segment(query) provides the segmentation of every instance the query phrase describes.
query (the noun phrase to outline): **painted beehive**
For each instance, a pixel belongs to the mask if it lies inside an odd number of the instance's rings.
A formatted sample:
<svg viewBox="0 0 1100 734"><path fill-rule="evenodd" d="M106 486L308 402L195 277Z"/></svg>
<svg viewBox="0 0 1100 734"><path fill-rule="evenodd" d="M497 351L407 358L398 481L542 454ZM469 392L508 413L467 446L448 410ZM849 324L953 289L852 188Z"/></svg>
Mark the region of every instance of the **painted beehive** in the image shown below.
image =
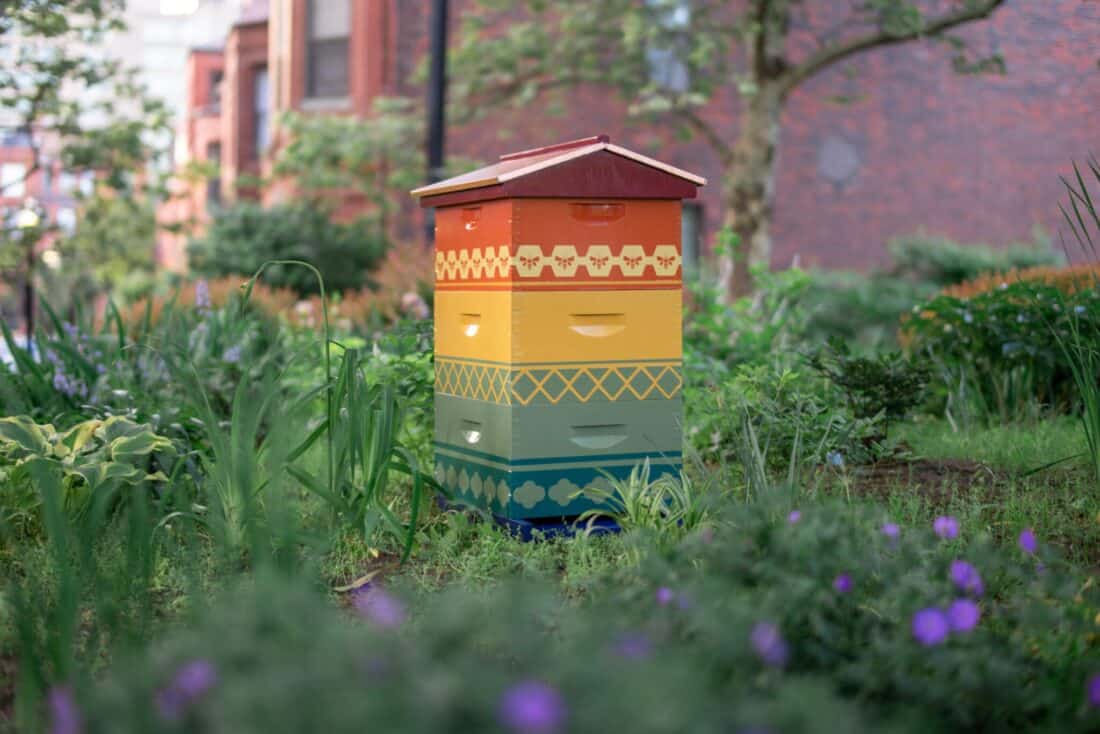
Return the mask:
<svg viewBox="0 0 1100 734"><path fill-rule="evenodd" d="M593 506L610 476L621 477L649 458L652 477L677 472L681 459L681 199L695 197L701 178L610 143L605 135L503 156L497 164L412 191L424 207L435 207L436 476L456 497L514 521L572 517Z"/></svg>

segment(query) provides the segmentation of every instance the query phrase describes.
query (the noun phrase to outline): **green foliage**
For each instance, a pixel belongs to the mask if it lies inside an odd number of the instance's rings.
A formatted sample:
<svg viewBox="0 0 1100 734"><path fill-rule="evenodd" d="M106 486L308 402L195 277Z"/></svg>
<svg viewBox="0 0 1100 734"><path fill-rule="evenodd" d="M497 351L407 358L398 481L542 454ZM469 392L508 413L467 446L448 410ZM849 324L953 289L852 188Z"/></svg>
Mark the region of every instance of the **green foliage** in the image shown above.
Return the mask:
<svg viewBox="0 0 1100 734"><path fill-rule="evenodd" d="M0 21L0 41L6 49L5 63L0 69L0 109L8 129L26 134L29 157L26 176L36 173L46 161L45 152L57 157L65 171L95 171L98 184L128 196L137 190L135 174L164 151L157 148L171 128L168 109L139 83L136 70L102 52L112 34L124 31L123 4L114 0L79 0L63 3L19 0L6 3ZM5 220L0 231L0 269L19 267L25 250L37 243L46 232L56 230L55 223L43 221L41 226L23 231L11 228ZM149 189L160 184L154 176L141 178Z"/></svg>
<svg viewBox="0 0 1100 734"><path fill-rule="evenodd" d="M393 202L405 200L408 190L422 182L425 166L422 148L424 117L415 108L412 100L404 98L377 98L369 120L348 116L287 114L281 122L290 142L279 150L274 170L275 175L292 178L301 192L319 202L328 194L350 190L365 195L374 207L372 216L382 218L393 210Z"/></svg>
<svg viewBox="0 0 1100 734"><path fill-rule="evenodd" d="M381 260L387 247L386 239L377 226L365 219L349 223L335 222L325 209L304 202L265 208L255 203L243 202L216 213L203 239L191 241L188 251L191 269L197 274L213 277L228 275L250 276L266 261L294 259L311 261L320 270L331 290L337 291L362 288L369 284L369 273ZM273 286L290 288L304 295L317 293L317 284L311 275L291 266L273 265L267 272L266 282Z"/></svg>
<svg viewBox="0 0 1100 734"><path fill-rule="evenodd" d="M829 340L826 347L817 350L809 357L809 364L843 391L846 401L855 417L861 419L882 418L883 422L881 438L885 438L890 422L902 419L913 409L923 403L927 386L932 376L932 368L927 364L906 359L901 352L882 352L872 357L853 356L845 342L834 338Z"/></svg>
<svg viewBox="0 0 1100 734"><path fill-rule="evenodd" d="M917 357L931 359L939 372L947 412L955 421L1010 421L1028 419L1045 410L1076 412L1080 407L1081 393L1074 379L1073 367L1062 345L1076 338L1073 334L1094 335L1100 327L1100 289L1087 289L1068 296L1055 287L1031 282L1006 282L1003 287L962 299L942 295L915 309L915 315L905 323L906 332L912 335L908 350Z"/></svg>
<svg viewBox="0 0 1100 734"><path fill-rule="evenodd" d="M786 469L794 475L804 464L821 464L830 452L836 452L853 464L869 458L869 441L881 431L877 418L854 416L836 386L811 370L767 363L741 365L730 379L717 387L688 394L689 441L708 461L741 466L750 489L761 484L760 475L766 475L766 470Z"/></svg>
<svg viewBox="0 0 1100 734"><path fill-rule="evenodd" d="M944 543L926 527L902 527L898 541L881 534L882 512L845 505L804 507L798 523L787 523L785 506L759 503L731 508L709 534L694 534L665 554L645 550L642 562L594 583L580 603L556 595L552 578L512 579L489 588L446 591L426 600L373 586L352 594L351 603L363 619L352 619L305 585L263 573L200 615L195 625L117 663L95 680L79 678L73 701L90 731L135 732L177 731L181 726L209 732L360 731L365 720L380 728L407 731L509 731L505 701L515 685L534 679L547 687L546 707L562 721L546 731L594 731L614 720L627 731L662 732L674 730L737 731L760 726L776 732L1038 730L1082 733L1095 729L1097 712L1085 703L1085 683L1094 672L1093 616L1100 607L1100 592L1042 545L1037 558L979 537ZM945 606L968 595L951 583L950 563L957 558L971 563L985 582L975 629L950 633L941 644L924 647L912 635L912 618L919 610ZM194 663L201 682L179 700L173 698L181 672ZM846 573L851 589L838 592L836 579Z"/></svg>
<svg viewBox="0 0 1100 734"><path fill-rule="evenodd" d="M801 340L807 316L800 302L810 283L809 276L797 268L773 272L761 269L756 272L757 293L753 296L741 298L728 305L721 301L721 288L701 280L690 284L690 306L685 314L684 329L685 374L691 382L708 382L721 381L736 365L763 362L796 346Z"/></svg>
<svg viewBox="0 0 1100 734"><path fill-rule="evenodd" d="M155 212L152 202L143 199L96 194L82 203L80 220L72 234L61 238L57 246L62 255L61 268L51 279L49 291L56 292L63 285L74 293L67 300L71 302L96 293L116 294L121 301L129 301L145 292L152 283L156 231ZM57 298L51 300L56 306Z"/></svg>
<svg viewBox="0 0 1100 734"><path fill-rule="evenodd" d="M582 514L578 521L581 526L592 529L591 521L603 517L613 518L623 531L644 531L652 533L656 543L664 546L676 542L707 524L715 498L714 481L698 481L688 472L682 472L676 477L665 474L652 479L650 461L647 457L642 465L636 466L624 480L607 476L607 489L597 487L587 491L601 507L589 510Z"/></svg>
<svg viewBox="0 0 1100 734"><path fill-rule="evenodd" d="M815 271L810 274L810 284L801 301L807 313L806 340L812 344L819 344L832 337L842 338L856 349L891 348L896 342L899 319L916 305L932 299L942 287L969 280L986 273L998 273L1061 262L1061 258L1050 246L1049 239L1037 232L1033 244L1021 243L1000 249L978 244L963 244L944 238L915 235L895 238L887 244L893 260L889 265L866 274L852 271Z"/></svg>
<svg viewBox="0 0 1100 734"><path fill-rule="evenodd" d="M1100 322L1094 319L1083 319L1075 306L1071 313L1068 303L1063 303L1063 310L1070 315L1065 330L1053 329L1070 370L1082 404L1082 426L1088 446L1088 457L1096 479L1100 483L1100 377ZM1062 179L1070 198L1069 208L1060 207L1063 215L1081 249L1095 258L1100 246L1100 216L1088 185L1079 168L1074 165L1074 182ZM1092 174L1091 185L1100 184L1100 162L1093 158L1088 161L1088 173ZM1100 296L1100 283L1093 282L1093 297Z"/></svg>
<svg viewBox="0 0 1100 734"><path fill-rule="evenodd" d="M49 424L39 424L24 416L0 418L0 486L2 493L0 524L15 523L29 527L36 526L41 498L34 489L32 473L44 464L56 471L60 479L62 505L67 512L82 514L87 510L97 493L114 493L128 486L163 483L176 464L176 447L170 440L155 433L151 426L138 424L119 416L101 420L85 421L61 433Z"/></svg>
<svg viewBox="0 0 1100 734"><path fill-rule="evenodd" d="M947 238L923 235L913 235L895 238L887 244L893 260L892 275L934 284L940 287L965 282L985 273L996 273L1045 265L1060 265L1064 260L1050 245L1049 239L1037 232L1034 244L1014 244L1003 249L980 244L959 243Z"/></svg>

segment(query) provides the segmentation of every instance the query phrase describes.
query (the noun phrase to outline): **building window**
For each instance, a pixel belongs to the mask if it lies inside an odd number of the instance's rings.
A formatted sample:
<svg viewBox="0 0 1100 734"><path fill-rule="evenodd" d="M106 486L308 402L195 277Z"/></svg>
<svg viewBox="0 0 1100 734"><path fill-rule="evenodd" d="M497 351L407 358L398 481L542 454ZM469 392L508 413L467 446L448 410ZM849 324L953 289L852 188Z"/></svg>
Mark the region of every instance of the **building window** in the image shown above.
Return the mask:
<svg viewBox="0 0 1100 734"><path fill-rule="evenodd" d="M703 206L699 201L684 201L682 206L681 227L682 259L682 267L685 280L695 278L699 271L699 260L702 252Z"/></svg>
<svg viewBox="0 0 1100 734"><path fill-rule="evenodd" d="M223 71L219 70L210 72L209 106L214 111L219 111L221 99L221 85L224 75Z"/></svg>
<svg viewBox="0 0 1100 734"><path fill-rule="evenodd" d="M221 184L219 168L221 156L221 148L220 143L211 143L207 146L206 155L206 160L213 166L213 170L210 176L207 180L206 201L208 207L216 207L220 205L221 201Z"/></svg>
<svg viewBox="0 0 1100 734"><path fill-rule="evenodd" d="M663 38L647 48L646 55L651 83L661 89L676 92L684 92L689 88L690 76L688 67L684 60L687 52L684 47L689 41L687 37L691 20L690 5L686 0L647 0L647 4L655 11L655 23L661 28Z"/></svg>
<svg viewBox="0 0 1100 734"><path fill-rule="evenodd" d="M269 89L268 72L266 67L258 67L254 70L252 87L253 123L253 158L261 158L269 143Z"/></svg>
<svg viewBox="0 0 1100 734"><path fill-rule="evenodd" d="M7 197L23 197L26 193L26 182L27 168L25 164L21 163L3 163L0 167L0 196Z"/></svg>
<svg viewBox="0 0 1100 734"><path fill-rule="evenodd" d="M306 55L307 71L307 96L317 98L347 97L349 86L348 36L350 25L350 0L308 0L308 31Z"/></svg>

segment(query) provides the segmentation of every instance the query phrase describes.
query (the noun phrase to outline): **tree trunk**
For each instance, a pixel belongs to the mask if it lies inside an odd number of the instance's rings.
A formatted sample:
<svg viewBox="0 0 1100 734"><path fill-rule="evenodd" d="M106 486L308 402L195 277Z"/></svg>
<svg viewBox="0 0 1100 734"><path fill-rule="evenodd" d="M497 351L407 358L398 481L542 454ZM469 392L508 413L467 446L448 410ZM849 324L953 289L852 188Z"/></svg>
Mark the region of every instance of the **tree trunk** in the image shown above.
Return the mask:
<svg viewBox="0 0 1100 734"><path fill-rule="evenodd" d="M731 262L728 258L722 264L722 274L728 301L753 293L752 266L770 264L771 248L769 225L773 214L775 182L775 158L778 142L782 94L777 83L764 82L754 94L745 97L746 105L740 120L740 131L724 176L723 199L724 210L723 225L739 237Z"/></svg>

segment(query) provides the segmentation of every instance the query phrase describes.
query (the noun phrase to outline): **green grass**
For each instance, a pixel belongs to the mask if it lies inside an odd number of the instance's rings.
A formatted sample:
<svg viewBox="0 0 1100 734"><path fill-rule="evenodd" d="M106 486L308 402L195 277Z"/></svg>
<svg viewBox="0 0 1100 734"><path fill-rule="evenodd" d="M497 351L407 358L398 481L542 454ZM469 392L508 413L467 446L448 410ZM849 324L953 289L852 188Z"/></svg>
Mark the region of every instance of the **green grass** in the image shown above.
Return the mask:
<svg viewBox="0 0 1100 734"><path fill-rule="evenodd" d="M1042 537L1059 546L1069 560L1087 568L1100 568L1100 491L1084 459L1076 459L1037 472L1033 470L1084 450L1085 442L1077 420L1060 418L1023 426L1002 426L954 433L945 421L924 420L899 426L898 434L911 446L914 460L949 460L982 464L989 468L976 468L973 480L962 481L948 474L936 488L900 480L877 491L875 496L891 519L904 524L927 524L938 514L956 515L966 533L989 533L1006 543L1014 543L1021 528L1032 527ZM838 477L823 488L827 494L844 494L844 481L858 487L858 480L851 475Z"/></svg>
<svg viewBox="0 0 1100 734"><path fill-rule="evenodd" d="M1083 453L1086 448L1085 439L1078 420L1070 417L1060 417L1030 424L977 428L954 432L947 421L927 419L907 423L897 426L896 435L911 446L915 456L934 458L968 459L1009 470L1029 471L1063 458ZM1085 466L1083 459L1067 462L1067 466Z"/></svg>

